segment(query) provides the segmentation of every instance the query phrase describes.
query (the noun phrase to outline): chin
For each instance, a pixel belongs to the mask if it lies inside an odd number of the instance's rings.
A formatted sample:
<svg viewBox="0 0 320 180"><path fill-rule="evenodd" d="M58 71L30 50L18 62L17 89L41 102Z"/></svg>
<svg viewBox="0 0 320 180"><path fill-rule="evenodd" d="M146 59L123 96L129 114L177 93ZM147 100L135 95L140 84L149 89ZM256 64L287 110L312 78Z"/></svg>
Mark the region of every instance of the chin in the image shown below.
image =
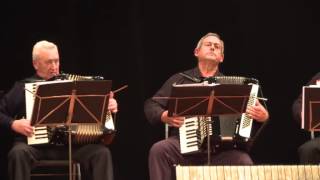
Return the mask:
<svg viewBox="0 0 320 180"><path fill-rule="evenodd" d="M51 75L47 77L46 80L52 79L55 75Z"/></svg>
<svg viewBox="0 0 320 180"><path fill-rule="evenodd" d="M209 58L205 60L208 62L212 63L216 63L214 64L219 63L220 63L220 61L215 59Z"/></svg>

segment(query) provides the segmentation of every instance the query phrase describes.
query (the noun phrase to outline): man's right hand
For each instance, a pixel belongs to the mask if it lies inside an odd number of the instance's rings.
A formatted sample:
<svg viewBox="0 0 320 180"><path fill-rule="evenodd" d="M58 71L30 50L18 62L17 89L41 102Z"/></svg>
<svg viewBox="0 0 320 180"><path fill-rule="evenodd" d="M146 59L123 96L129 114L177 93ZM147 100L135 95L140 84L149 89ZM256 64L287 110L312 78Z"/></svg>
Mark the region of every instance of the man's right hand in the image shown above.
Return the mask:
<svg viewBox="0 0 320 180"><path fill-rule="evenodd" d="M184 122L184 117L169 117L168 115L168 111L164 111L161 116L162 123L163 122L169 124L171 126L176 127L178 128L182 126Z"/></svg>
<svg viewBox="0 0 320 180"><path fill-rule="evenodd" d="M11 126L12 130L13 130L18 133L22 134L29 137L33 135L33 128L30 124L30 120L25 119L21 119L19 120L14 120Z"/></svg>

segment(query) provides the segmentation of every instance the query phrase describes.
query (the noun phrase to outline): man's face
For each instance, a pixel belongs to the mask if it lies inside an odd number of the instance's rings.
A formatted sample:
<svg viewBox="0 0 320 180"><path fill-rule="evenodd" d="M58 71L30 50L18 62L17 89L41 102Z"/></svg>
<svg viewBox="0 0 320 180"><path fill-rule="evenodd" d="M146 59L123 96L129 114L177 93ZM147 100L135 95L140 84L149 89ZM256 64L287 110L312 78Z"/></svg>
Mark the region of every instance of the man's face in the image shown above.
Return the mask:
<svg viewBox="0 0 320 180"><path fill-rule="evenodd" d="M213 61L217 63L219 63L223 62L222 45L220 39L214 36L209 36L204 39L203 40L201 46L197 49L195 49L194 54L198 59L200 61L205 61L203 60L209 61Z"/></svg>
<svg viewBox="0 0 320 180"><path fill-rule="evenodd" d="M38 59L33 61L33 65L35 69L37 74L44 79L47 80L53 77L54 76L58 75L60 71L59 70L60 63L59 58L59 54L57 50L58 49L42 49L41 51L40 49L39 57Z"/></svg>

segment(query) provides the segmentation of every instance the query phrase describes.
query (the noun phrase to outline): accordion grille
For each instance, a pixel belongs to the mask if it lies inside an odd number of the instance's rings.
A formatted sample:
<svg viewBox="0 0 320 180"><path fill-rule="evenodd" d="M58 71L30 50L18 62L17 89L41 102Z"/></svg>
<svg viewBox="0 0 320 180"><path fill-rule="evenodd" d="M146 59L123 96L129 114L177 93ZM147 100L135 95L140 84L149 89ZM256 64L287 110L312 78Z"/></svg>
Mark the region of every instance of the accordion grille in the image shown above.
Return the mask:
<svg viewBox="0 0 320 180"><path fill-rule="evenodd" d="M61 74L64 79L77 81L84 80L103 80L104 78L100 76L86 76L74 74L68 74L64 73L62 74Z"/></svg>
<svg viewBox="0 0 320 180"><path fill-rule="evenodd" d="M212 78L215 80L212 80L216 83L225 84L250 84L248 83L258 84L258 80L253 78L249 78L240 76L216 76Z"/></svg>

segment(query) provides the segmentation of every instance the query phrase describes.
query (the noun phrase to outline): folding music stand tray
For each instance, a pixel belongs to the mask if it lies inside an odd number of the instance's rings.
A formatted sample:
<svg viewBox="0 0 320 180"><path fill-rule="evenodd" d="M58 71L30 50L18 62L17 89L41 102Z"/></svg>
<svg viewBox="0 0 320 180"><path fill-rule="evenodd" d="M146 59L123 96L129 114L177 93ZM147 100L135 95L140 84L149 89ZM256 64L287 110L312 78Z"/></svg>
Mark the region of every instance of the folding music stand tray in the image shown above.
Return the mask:
<svg viewBox="0 0 320 180"><path fill-rule="evenodd" d="M200 84L183 84L181 85L173 85L170 98L169 96L168 104L169 108L168 111L169 116L205 116L209 117L214 116L232 114L241 114L245 112L251 90L251 85L222 84L220 85L206 84L208 85ZM210 165L210 152L211 154L210 136L207 136L208 165ZM206 129L208 130L207 134L209 134L209 128Z"/></svg>
<svg viewBox="0 0 320 180"><path fill-rule="evenodd" d="M312 132L316 131L320 131L320 86L303 86L302 97L302 117L301 128Z"/></svg>
<svg viewBox="0 0 320 180"><path fill-rule="evenodd" d="M232 114L240 114L245 112L251 90L251 85L238 85L232 84L210 85L206 86L202 85L174 85L171 92L168 103L170 116L214 116Z"/></svg>
<svg viewBox="0 0 320 180"><path fill-rule="evenodd" d="M109 99L109 95L111 88L112 80L101 80L95 81L89 80L87 81L57 81L57 83L43 84L38 86L37 88L31 120L31 125L64 125L68 127L69 158L69 179L71 180L72 176L72 169L71 167L72 157L71 125L94 123L101 125L105 124L105 121Z"/></svg>

